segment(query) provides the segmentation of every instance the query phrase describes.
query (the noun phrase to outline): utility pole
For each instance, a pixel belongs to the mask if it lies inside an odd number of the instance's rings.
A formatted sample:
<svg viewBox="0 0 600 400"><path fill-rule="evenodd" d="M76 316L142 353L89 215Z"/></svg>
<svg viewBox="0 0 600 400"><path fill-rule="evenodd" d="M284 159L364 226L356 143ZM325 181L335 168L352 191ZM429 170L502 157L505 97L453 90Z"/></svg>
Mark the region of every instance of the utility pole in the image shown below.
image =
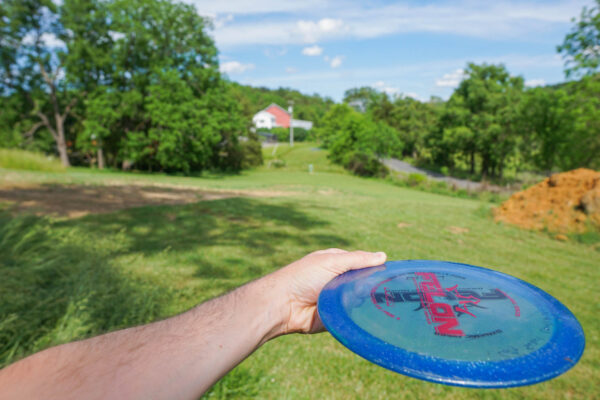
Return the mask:
<svg viewBox="0 0 600 400"><path fill-rule="evenodd" d="M293 125L292 120L293 122L293 104L294 104L293 100L289 100L288 103L289 105L288 110L290 114L290 135L289 133L290 139L290 146L293 146L294 144Z"/></svg>

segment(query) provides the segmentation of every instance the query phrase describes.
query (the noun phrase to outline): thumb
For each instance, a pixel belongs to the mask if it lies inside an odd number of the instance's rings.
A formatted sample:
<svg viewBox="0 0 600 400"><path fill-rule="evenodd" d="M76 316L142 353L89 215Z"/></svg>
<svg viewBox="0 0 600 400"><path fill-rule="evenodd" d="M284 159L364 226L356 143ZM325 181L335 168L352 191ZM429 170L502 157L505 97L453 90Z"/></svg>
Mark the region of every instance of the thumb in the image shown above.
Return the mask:
<svg viewBox="0 0 600 400"><path fill-rule="evenodd" d="M376 266L383 264L387 260L387 255L383 252L376 252L376 253L361 251L354 251L345 253L329 255L329 268L337 274L343 273L349 270L357 269Z"/></svg>

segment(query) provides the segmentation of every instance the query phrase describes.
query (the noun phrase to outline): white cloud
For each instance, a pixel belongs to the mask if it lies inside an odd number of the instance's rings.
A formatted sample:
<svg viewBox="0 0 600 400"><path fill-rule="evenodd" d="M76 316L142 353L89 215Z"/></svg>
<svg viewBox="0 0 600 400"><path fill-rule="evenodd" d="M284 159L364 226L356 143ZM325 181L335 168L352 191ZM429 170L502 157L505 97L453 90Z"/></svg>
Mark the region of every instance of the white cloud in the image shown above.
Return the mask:
<svg viewBox="0 0 600 400"><path fill-rule="evenodd" d="M229 74L233 74L242 73L246 71L254 68L254 64L248 63L249 64L244 64L237 61L229 61L221 64L220 67L221 72Z"/></svg>
<svg viewBox="0 0 600 400"><path fill-rule="evenodd" d="M529 79L531 80L526 80L524 84L526 85L524 86L531 87L544 86L546 83L547 82L543 79Z"/></svg>
<svg viewBox="0 0 600 400"><path fill-rule="evenodd" d="M289 74L293 74L297 72L297 69L293 67L286 67L285 70L285 72Z"/></svg>
<svg viewBox="0 0 600 400"><path fill-rule="evenodd" d="M403 93L403 96L408 98L412 98L419 101L425 101L417 93L413 92L406 92L408 93Z"/></svg>
<svg viewBox="0 0 600 400"><path fill-rule="evenodd" d="M323 50L323 48L318 46L319 45L316 45L312 46L303 48L302 53L303 55L310 56L318 56L322 54Z"/></svg>
<svg viewBox="0 0 600 400"><path fill-rule="evenodd" d="M283 56L288 53L287 52L287 48L283 47L279 48L266 48L263 52L267 57L271 58Z"/></svg>
<svg viewBox="0 0 600 400"><path fill-rule="evenodd" d="M400 91L398 88L387 85L384 81L377 81L371 86L374 88L388 94L389 95L393 96L397 95Z"/></svg>
<svg viewBox="0 0 600 400"><path fill-rule="evenodd" d="M428 33L450 34L493 39L519 39L523 37L535 37L543 40L546 32L560 24L569 27L571 17L578 16L581 9L590 0L560 0L541 5L535 2L519 2L512 0L499 0L495 2L475 2L471 0L444 1L433 5L429 2L391 3L378 7L371 3L346 0L335 0L327 3L282 1L262 0L245 4L242 0L222 1L209 3L197 0L187 0L203 6L198 8L201 14L208 12L254 15L261 12L265 17L242 23L229 24L214 31L218 46L231 46L253 44L300 44L340 38L371 38L400 33Z"/></svg>
<svg viewBox="0 0 600 400"><path fill-rule="evenodd" d="M184 0L188 3L194 4L201 15L214 15L223 13L242 14L280 13L293 12L308 12L322 5L322 2L318 0L305 0L301 1L293 0L256 0L251 2L247 0L229 0L225 1L205 0Z"/></svg>
<svg viewBox="0 0 600 400"><path fill-rule="evenodd" d="M330 64L331 68L336 68L340 67L343 61L343 56L336 56L331 59Z"/></svg>
<svg viewBox="0 0 600 400"><path fill-rule="evenodd" d="M234 20L234 16L230 13L222 17L216 17L216 15L213 19L214 27L217 29L224 27L227 24L233 21Z"/></svg>
<svg viewBox="0 0 600 400"><path fill-rule="evenodd" d="M447 87L454 88L458 86L462 80L466 77L464 69L457 69L451 73L444 74L442 78L437 79L435 83L437 87Z"/></svg>
<svg viewBox="0 0 600 400"><path fill-rule="evenodd" d="M323 18L316 22L312 21L307 21L301 20L297 22L297 27L304 41L308 43L313 43L327 36L335 36L341 32L344 24L341 19Z"/></svg>

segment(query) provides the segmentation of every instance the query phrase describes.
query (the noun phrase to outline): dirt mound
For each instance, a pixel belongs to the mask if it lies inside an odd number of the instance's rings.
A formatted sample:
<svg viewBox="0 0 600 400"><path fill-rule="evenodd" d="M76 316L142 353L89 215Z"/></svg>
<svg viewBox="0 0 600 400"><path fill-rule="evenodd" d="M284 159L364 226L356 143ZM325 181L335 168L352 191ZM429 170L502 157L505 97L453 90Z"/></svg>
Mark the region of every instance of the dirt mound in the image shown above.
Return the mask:
<svg viewBox="0 0 600 400"><path fill-rule="evenodd" d="M514 194L500 206L494 210L495 220L517 225L524 228L539 230L546 229L552 232L566 233L573 232L581 233L587 230L590 225L600 228L600 172L582 168L563 173L555 174L536 185L525 190Z"/></svg>

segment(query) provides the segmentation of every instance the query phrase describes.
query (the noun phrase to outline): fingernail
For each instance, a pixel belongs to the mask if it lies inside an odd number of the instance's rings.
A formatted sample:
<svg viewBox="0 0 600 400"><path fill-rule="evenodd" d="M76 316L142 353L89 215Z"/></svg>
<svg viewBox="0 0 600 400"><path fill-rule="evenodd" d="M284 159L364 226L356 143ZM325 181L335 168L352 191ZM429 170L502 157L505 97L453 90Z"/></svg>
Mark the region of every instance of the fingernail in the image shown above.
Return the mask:
<svg viewBox="0 0 600 400"><path fill-rule="evenodd" d="M385 257L386 254L383 252L376 252L375 255L379 257Z"/></svg>

